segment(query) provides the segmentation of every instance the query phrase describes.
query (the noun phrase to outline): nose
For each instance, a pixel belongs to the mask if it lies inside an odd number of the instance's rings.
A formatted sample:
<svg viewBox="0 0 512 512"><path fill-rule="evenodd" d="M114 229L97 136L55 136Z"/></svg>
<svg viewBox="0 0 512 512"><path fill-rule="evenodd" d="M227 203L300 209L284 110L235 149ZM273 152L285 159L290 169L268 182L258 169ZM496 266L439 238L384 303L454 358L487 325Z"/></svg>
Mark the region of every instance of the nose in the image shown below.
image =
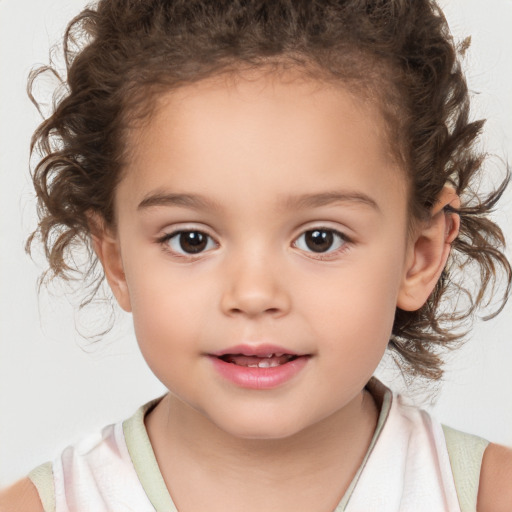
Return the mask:
<svg viewBox="0 0 512 512"><path fill-rule="evenodd" d="M224 275L223 290L220 306L224 314L231 316L244 316L252 318L263 316L281 317L289 312L291 304L290 296L287 284L283 274L276 265L271 263L267 258L253 254L249 256L242 256L227 264L227 271Z"/></svg>

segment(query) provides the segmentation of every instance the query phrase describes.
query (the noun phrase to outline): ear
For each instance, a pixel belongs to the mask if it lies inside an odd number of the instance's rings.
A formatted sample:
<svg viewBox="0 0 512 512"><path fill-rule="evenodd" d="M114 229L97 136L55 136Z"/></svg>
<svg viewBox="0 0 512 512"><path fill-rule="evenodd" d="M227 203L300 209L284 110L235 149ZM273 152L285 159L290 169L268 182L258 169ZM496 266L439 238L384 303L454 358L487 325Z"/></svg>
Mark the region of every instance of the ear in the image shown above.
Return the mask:
<svg viewBox="0 0 512 512"><path fill-rule="evenodd" d="M431 219L419 228L414 237L409 243L404 274L397 301L397 307L403 310L412 311L420 309L425 303L432 292L444 268L451 249L451 244L458 234L460 226L460 216L456 213L444 210L448 205L457 210L460 206L460 200L453 188L449 186L445 186L431 212Z"/></svg>
<svg viewBox="0 0 512 512"><path fill-rule="evenodd" d="M90 213L88 214L92 245L94 250L103 267L106 279L121 308L127 312L131 312L130 298L124 271L119 239L105 224L104 220L97 213Z"/></svg>

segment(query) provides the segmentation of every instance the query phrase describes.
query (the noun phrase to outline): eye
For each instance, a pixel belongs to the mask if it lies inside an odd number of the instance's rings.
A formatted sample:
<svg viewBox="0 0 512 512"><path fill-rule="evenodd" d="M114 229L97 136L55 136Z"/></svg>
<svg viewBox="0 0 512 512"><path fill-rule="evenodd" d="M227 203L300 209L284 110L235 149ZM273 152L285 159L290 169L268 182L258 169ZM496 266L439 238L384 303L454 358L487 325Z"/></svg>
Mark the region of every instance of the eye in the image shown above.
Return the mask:
<svg viewBox="0 0 512 512"><path fill-rule="evenodd" d="M306 231L297 238L294 244L297 248L307 252L322 253L334 252L344 246L348 241L346 236L336 230L330 229L314 229Z"/></svg>
<svg viewBox="0 0 512 512"><path fill-rule="evenodd" d="M203 232L194 230L181 230L165 236L160 241L168 246L171 252L183 255L198 254L216 247L217 244L214 241L210 236Z"/></svg>

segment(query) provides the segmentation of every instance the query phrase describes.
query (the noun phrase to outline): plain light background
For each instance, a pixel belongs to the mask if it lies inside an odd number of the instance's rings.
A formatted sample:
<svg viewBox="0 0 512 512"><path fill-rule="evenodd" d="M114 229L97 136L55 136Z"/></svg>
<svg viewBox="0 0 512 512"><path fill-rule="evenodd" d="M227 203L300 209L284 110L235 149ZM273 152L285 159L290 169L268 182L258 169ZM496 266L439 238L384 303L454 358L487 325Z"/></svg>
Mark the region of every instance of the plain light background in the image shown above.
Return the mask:
<svg viewBox="0 0 512 512"><path fill-rule="evenodd" d="M35 466L52 458L67 445L93 430L131 415L138 406L165 391L148 369L138 351L128 315L120 314L118 326L100 344L92 345L80 338L75 329L75 308L64 298L43 293L38 299L35 282L41 269L23 251L24 240L35 225L35 204L28 172L29 139L40 118L25 93L27 75L32 66L48 62L49 45L59 41L66 24L86 3L82 0L0 0L0 371L0 487L24 475ZM435 406L425 405L442 422L504 444L512 445L512 302L500 316L491 322L477 323L471 339L462 350L452 355ZM472 35L472 45L465 61L470 88L475 92L475 117L488 117L485 138L488 150L506 158L512 150L512 30L512 0L443 0L442 4L456 38ZM512 244L512 194L509 190L496 217ZM393 380L394 371L380 372L385 381L400 389L400 380ZM95 326L95 316L104 311L99 309L87 318Z"/></svg>

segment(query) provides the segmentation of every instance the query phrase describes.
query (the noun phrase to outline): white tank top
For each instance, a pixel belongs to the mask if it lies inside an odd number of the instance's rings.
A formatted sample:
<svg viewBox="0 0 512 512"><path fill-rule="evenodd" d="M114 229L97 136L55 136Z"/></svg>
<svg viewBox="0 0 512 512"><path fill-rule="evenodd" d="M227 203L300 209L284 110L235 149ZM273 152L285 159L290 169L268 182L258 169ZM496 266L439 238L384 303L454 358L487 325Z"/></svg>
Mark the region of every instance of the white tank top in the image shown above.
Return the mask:
<svg viewBox="0 0 512 512"><path fill-rule="evenodd" d="M380 408L378 424L363 462L335 512L370 512L465 512L459 505L443 429L440 423L432 419L428 413L413 406L403 396L394 394L373 376L367 387ZM130 419L106 427L100 432L64 450L51 466L54 495L50 496L42 487L41 467L38 475L30 475L40 493L46 512L178 512L166 487L161 474L144 425L144 416L158 403L157 399L140 408Z"/></svg>

